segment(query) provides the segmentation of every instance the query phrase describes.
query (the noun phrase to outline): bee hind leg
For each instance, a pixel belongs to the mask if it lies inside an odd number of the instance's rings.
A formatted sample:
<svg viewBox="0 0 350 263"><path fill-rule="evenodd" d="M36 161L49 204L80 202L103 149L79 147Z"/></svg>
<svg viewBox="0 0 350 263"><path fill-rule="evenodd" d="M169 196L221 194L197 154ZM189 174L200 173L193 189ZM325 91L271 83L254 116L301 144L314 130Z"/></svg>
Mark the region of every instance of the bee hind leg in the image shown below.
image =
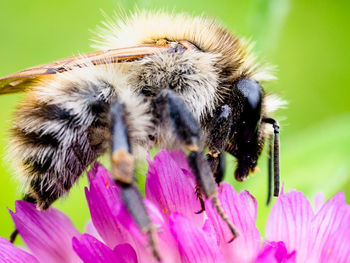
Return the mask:
<svg viewBox="0 0 350 263"><path fill-rule="evenodd" d="M182 144L189 150L188 161L195 175L197 183L202 193L204 193L205 197L211 199L213 205L220 216L228 226L233 235L233 239L238 236L238 232L224 211L218 198L217 186L214 179L213 174L208 162L203 155L200 139L200 129L198 124L194 117L183 101L173 92L169 90L162 90L155 99L153 104L156 115L162 122L170 121L174 133Z"/></svg>
<svg viewBox="0 0 350 263"><path fill-rule="evenodd" d="M149 244L152 250L153 255L157 261L161 261L160 255L157 244L156 230L149 216L139 191L134 185L134 162L126 124L124 118L124 112L123 105L117 102L112 103L110 115L111 117L111 128L112 138L111 147L112 175L113 179L121 188L121 194L123 202L127 208L128 211L139 228L142 232L147 234L149 239Z"/></svg>

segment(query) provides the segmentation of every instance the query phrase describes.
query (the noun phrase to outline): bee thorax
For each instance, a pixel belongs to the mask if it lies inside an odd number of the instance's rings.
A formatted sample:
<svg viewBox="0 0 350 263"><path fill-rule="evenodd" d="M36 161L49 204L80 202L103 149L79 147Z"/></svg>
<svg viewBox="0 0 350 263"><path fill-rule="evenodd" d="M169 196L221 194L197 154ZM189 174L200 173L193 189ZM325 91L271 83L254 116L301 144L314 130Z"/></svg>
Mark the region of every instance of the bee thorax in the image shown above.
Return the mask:
<svg viewBox="0 0 350 263"><path fill-rule="evenodd" d="M187 105L194 116L199 120L203 114L212 110L219 99L217 91L218 87L218 75L215 67L218 57L217 55L194 50L188 50L184 52L174 53L160 53L143 59L138 63L136 63L130 76L130 84L135 87L137 91L147 97L155 97L162 89L169 89L174 91Z"/></svg>

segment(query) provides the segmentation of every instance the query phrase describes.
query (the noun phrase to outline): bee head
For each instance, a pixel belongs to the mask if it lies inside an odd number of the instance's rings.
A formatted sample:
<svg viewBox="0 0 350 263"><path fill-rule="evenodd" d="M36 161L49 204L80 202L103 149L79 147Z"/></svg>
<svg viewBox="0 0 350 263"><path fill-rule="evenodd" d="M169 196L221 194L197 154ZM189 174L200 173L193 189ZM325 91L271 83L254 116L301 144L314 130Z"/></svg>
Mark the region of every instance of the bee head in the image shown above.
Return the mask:
<svg viewBox="0 0 350 263"><path fill-rule="evenodd" d="M231 105L235 112L233 112L233 128L230 135L229 144L226 150L237 158L237 167L235 173L236 180L241 181L245 179L251 171L252 172L256 167L258 158L261 152L263 145L263 135L261 130L262 110L263 90L258 82L247 78L240 78L233 83Z"/></svg>

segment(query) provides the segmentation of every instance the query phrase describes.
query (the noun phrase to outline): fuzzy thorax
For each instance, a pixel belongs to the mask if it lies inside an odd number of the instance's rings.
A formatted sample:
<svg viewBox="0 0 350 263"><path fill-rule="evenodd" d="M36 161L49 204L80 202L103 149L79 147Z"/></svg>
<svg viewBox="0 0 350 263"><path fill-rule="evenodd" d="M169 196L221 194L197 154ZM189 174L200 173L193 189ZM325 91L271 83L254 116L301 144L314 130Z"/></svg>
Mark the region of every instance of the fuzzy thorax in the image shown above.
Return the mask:
<svg viewBox="0 0 350 263"><path fill-rule="evenodd" d="M219 80L218 71L215 65L220 57L219 55L189 50L179 54L167 53L159 53L143 59L139 63L135 63L129 80L131 86L144 95L149 97L156 96L162 89L170 89L177 93L186 104L194 116L199 121L204 114L212 111L221 98L221 94L218 89Z"/></svg>

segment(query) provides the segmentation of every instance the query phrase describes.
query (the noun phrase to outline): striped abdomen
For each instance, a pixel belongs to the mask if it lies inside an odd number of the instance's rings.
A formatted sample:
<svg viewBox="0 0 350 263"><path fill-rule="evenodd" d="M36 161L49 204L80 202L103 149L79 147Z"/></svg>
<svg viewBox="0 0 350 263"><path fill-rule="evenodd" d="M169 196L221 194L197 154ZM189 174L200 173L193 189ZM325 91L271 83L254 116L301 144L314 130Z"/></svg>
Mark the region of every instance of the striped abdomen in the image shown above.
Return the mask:
<svg viewBox="0 0 350 263"><path fill-rule="evenodd" d="M110 103L114 95L115 89L110 85L102 81L73 83L68 86L57 89L39 87L29 91L26 98L16 112L13 127L11 131L12 137L11 148L12 156L24 179L27 197L34 199L39 208L47 209L51 203L68 191L88 165L107 149L106 143L109 135L109 122L108 113Z"/></svg>

